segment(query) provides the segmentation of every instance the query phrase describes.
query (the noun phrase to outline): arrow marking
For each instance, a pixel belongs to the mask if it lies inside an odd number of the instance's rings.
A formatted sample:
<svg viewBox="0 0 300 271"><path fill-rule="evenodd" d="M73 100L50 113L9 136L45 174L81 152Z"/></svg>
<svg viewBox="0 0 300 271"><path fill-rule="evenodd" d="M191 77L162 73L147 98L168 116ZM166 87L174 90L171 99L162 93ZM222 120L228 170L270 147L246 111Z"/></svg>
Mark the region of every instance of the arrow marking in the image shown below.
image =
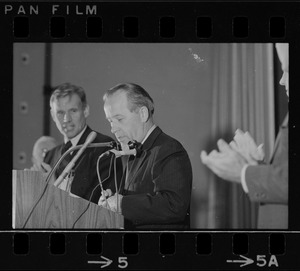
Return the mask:
<svg viewBox="0 0 300 271"><path fill-rule="evenodd" d="M88 261L89 264L104 264L100 267L103 268L104 268L110 265L113 261L103 256L100 257L104 260L106 261Z"/></svg>
<svg viewBox="0 0 300 271"><path fill-rule="evenodd" d="M243 263L239 266L241 267L251 264L255 261L242 255L238 255L241 257L245 259L243 260L227 260L227 263Z"/></svg>

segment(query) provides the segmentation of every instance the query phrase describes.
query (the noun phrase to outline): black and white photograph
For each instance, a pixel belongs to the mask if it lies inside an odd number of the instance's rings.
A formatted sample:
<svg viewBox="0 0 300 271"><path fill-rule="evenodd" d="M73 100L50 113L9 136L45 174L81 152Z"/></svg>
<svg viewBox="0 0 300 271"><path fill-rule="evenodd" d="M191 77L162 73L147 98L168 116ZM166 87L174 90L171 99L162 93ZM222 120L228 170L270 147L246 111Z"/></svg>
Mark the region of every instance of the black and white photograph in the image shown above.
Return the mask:
<svg viewBox="0 0 300 271"><path fill-rule="evenodd" d="M232 230L288 229L289 214L288 157L289 43L186 43L40 42L13 42L13 155L12 186L12 229L80 229L145 231Z"/></svg>

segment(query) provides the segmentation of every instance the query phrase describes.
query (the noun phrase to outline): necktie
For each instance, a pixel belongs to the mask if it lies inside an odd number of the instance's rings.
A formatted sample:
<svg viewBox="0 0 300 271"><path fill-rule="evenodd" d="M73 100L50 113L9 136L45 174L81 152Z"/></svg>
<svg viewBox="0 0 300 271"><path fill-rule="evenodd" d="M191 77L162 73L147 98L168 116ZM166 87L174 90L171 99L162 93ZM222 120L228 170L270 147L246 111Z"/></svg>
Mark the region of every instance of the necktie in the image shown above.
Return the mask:
<svg viewBox="0 0 300 271"><path fill-rule="evenodd" d="M61 154L62 156L68 149L72 147L72 144L70 140L65 144L64 145L62 149Z"/></svg>
<svg viewBox="0 0 300 271"><path fill-rule="evenodd" d="M67 154L63 160L62 160L60 165L59 166L56 171L56 178L58 178L63 171L64 169L68 164L71 160L71 154L69 154L71 153ZM71 141L68 141L63 147L61 151L61 157L70 147L71 149L72 145Z"/></svg>

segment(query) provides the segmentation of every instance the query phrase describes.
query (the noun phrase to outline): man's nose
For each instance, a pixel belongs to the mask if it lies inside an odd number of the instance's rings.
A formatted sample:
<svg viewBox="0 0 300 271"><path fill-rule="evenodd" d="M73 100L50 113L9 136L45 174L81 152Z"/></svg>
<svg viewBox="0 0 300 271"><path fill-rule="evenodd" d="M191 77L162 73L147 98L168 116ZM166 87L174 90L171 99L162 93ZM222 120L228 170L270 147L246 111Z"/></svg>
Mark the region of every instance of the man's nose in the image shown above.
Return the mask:
<svg viewBox="0 0 300 271"><path fill-rule="evenodd" d="M63 121L66 122L67 122L71 120L70 114L67 112L64 114Z"/></svg>
<svg viewBox="0 0 300 271"><path fill-rule="evenodd" d="M285 86L286 85L287 77L285 72L284 72L279 82L280 85Z"/></svg>
<svg viewBox="0 0 300 271"><path fill-rule="evenodd" d="M111 133L115 134L118 130L118 128L112 121L111 123Z"/></svg>
<svg viewBox="0 0 300 271"><path fill-rule="evenodd" d="M284 84L284 75L283 75L280 80L279 83L279 84L283 86Z"/></svg>

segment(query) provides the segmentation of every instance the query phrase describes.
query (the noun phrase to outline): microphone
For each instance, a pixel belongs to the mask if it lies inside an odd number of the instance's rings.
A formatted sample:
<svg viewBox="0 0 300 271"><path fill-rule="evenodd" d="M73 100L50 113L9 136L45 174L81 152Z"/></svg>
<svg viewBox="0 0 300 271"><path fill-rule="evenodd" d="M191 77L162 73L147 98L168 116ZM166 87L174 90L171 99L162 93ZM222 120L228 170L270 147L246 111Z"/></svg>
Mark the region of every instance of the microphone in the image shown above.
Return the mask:
<svg viewBox="0 0 300 271"><path fill-rule="evenodd" d="M139 155L141 150L139 148L141 144L135 140L131 141L130 141L126 144L128 145L128 149L121 150L115 149L108 150L106 153L112 152L118 157L125 155L135 155L133 156Z"/></svg>
<svg viewBox="0 0 300 271"><path fill-rule="evenodd" d="M60 184L69 173L74 166L76 162L81 155L91 142L95 139L97 135L96 132L92 131L88 136L85 142L73 158L65 168L61 174L54 183L55 186L59 186Z"/></svg>
<svg viewBox="0 0 300 271"><path fill-rule="evenodd" d="M142 143L140 143L135 140L131 141L129 141L128 144L130 150L134 149L137 150L141 144Z"/></svg>

